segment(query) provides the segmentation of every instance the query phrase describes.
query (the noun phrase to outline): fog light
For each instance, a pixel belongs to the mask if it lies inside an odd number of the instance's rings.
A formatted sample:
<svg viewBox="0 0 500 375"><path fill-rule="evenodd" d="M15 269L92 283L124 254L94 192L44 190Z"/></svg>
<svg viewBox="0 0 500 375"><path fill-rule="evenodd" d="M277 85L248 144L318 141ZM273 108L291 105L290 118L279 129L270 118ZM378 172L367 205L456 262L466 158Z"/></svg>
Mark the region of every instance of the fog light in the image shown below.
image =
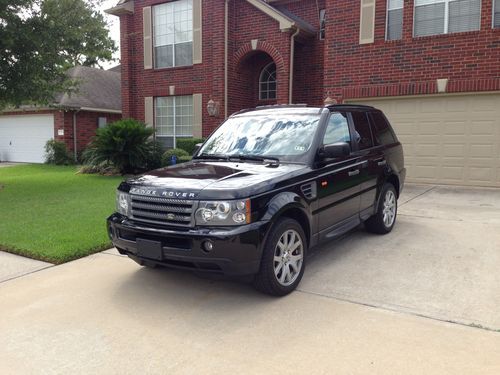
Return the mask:
<svg viewBox="0 0 500 375"><path fill-rule="evenodd" d="M213 251L214 245L211 241L207 240L202 243L202 247L204 251L209 252Z"/></svg>

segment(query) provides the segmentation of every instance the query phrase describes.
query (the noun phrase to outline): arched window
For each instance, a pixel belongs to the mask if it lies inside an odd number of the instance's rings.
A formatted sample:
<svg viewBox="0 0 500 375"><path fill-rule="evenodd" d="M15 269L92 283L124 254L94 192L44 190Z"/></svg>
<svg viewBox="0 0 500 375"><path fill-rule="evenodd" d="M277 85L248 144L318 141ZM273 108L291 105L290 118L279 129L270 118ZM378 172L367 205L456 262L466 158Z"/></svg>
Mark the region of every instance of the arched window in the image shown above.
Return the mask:
<svg viewBox="0 0 500 375"><path fill-rule="evenodd" d="M271 100L276 99L277 88L276 73L276 67L275 63L270 63L264 67L260 75L259 82L259 100Z"/></svg>

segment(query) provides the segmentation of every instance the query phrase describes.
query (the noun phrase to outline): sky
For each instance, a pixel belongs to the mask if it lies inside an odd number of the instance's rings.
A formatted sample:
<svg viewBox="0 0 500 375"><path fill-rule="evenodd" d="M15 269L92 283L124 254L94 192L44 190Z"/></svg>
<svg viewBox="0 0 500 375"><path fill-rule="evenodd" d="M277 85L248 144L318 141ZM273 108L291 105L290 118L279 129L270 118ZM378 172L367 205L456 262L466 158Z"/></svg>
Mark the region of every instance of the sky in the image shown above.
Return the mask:
<svg viewBox="0 0 500 375"><path fill-rule="evenodd" d="M120 0L104 0L101 5L100 9L109 25L110 36L115 42L118 49L120 45L120 35L119 18L116 16L114 16L104 13L104 10L114 7L118 2ZM103 64L103 68L107 69L115 66L119 64L118 60L114 62L107 62ZM120 58L120 54L119 49L114 55L115 58L118 59Z"/></svg>

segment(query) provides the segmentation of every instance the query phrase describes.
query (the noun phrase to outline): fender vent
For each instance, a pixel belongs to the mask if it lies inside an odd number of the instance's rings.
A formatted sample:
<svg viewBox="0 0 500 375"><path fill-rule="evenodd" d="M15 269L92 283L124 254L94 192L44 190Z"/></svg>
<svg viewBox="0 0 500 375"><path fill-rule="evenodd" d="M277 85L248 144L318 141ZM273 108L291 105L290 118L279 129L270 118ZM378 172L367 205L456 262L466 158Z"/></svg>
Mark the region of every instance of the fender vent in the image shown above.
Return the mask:
<svg viewBox="0 0 500 375"><path fill-rule="evenodd" d="M315 199L317 195L317 191L316 182L310 182L312 183L308 183L301 186L301 190L304 196L308 199Z"/></svg>

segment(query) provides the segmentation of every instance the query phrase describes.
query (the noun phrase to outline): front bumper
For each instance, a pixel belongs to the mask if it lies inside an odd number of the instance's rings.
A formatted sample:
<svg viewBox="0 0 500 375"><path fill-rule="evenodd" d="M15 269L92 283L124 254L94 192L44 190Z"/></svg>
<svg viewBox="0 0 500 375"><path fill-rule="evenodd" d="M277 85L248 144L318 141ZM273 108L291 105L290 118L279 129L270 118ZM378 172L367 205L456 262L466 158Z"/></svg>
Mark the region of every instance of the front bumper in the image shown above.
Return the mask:
<svg viewBox="0 0 500 375"><path fill-rule="evenodd" d="M269 222L258 222L236 227L220 227L216 228L198 227L192 228L158 227L133 221L120 214L116 213L107 218L108 233L114 245L120 253L125 254L137 261L143 260L168 267L192 270L233 276L254 274L258 272L262 253L262 246ZM207 251L204 246L205 241L210 241L214 247L211 251ZM149 252L148 246L144 247L145 242L154 246L157 250Z"/></svg>

